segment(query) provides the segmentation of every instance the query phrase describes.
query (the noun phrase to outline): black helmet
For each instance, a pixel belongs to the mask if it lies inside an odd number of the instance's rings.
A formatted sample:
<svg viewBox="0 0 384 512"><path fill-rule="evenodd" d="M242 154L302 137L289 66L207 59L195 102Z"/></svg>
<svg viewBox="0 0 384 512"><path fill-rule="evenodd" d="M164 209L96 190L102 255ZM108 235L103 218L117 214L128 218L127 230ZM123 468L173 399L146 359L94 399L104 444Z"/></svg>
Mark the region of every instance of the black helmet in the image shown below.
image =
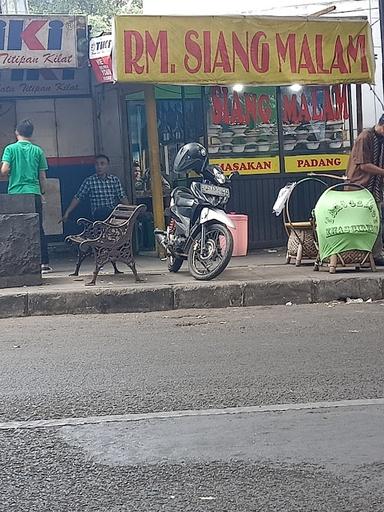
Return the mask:
<svg viewBox="0 0 384 512"><path fill-rule="evenodd" d="M177 154L174 163L174 172L179 173L185 172L191 170L198 172L202 170L205 165L207 161L207 151L201 144L197 143L189 143L180 148Z"/></svg>

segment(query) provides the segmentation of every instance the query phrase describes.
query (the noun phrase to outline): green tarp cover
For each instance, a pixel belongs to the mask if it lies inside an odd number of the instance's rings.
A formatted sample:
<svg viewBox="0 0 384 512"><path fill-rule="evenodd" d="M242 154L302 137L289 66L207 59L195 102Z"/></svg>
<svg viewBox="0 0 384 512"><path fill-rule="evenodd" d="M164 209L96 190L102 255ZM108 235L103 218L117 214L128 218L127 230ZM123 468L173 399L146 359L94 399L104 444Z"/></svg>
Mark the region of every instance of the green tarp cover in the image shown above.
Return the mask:
<svg viewBox="0 0 384 512"><path fill-rule="evenodd" d="M378 208L375 200L370 191L363 189L350 191L326 190L319 199L315 207L316 230L319 244L320 261L328 259L331 255L353 250L371 251L378 235L380 218Z"/></svg>

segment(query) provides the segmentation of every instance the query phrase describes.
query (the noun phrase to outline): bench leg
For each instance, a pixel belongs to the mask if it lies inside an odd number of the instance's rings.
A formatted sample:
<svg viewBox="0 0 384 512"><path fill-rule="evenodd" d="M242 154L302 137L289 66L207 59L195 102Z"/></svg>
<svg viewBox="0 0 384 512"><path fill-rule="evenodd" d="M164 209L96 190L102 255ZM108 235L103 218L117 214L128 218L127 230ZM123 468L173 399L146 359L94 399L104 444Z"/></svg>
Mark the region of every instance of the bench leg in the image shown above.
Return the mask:
<svg viewBox="0 0 384 512"><path fill-rule="evenodd" d="M114 269L114 273L117 274L123 274L123 272L118 270L115 262L111 262Z"/></svg>
<svg viewBox="0 0 384 512"><path fill-rule="evenodd" d="M144 280L145 279L140 278L138 274L136 269L135 262L132 262L128 264L128 265L132 271L134 275L136 283L137 282L143 282Z"/></svg>
<svg viewBox="0 0 384 512"><path fill-rule="evenodd" d="M77 276L79 275L79 271L82 263L87 256L87 253L80 250L78 252L78 259L75 270L72 274L68 275L71 276Z"/></svg>
<svg viewBox="0 0 384 512"><path fill-rule="evenodd" d="M93 276L91 281L85 284L85 286L94 286L96 283L97 278L98 274L102 267L103 266L98 266L97 264L93 273Z"/></svg>

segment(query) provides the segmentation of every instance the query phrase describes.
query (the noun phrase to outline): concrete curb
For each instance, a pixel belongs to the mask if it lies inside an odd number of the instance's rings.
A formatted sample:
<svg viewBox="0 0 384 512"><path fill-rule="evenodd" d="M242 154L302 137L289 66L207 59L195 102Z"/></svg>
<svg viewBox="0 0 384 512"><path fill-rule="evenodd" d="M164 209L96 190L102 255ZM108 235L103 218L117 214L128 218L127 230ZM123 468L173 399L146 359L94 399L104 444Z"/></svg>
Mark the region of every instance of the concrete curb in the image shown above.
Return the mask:
<svg viewBox="0 0 384 512"><path fill-rule="evenodd" d="M310 278L293 280L271 281L266 280L243 282L222 282L194 283L186 285L163 285L151 288L139 286L133 288L105 289L99 288L70 291L53 291L37 289L22 293L0 295L0 318L46 315L145 312L195 308L218 308L252 306L285 305L288 301L297 304L305 304L327 302L335 300L344 300L348 297L379 300L384 298L384 278L377 276L372 277L340 276L339 278L319 280Z"/></svg>

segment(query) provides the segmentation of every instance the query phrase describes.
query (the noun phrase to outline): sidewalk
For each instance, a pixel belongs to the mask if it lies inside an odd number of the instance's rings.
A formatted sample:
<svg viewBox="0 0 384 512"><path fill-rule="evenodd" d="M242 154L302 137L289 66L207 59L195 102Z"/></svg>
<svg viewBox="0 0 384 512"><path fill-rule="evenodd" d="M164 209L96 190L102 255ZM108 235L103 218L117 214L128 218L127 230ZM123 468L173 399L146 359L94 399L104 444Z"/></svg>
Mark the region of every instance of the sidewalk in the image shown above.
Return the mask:
<svg viewBox="0 0 384 512"><path fill-rule="evenodd" d="M285 250L260 250L248 256L233 258L227 270L213 282L198 282L191 277L186 262L178 273L172 274L167 271L166 263L152 256L137 256L138 273L146 281L136 284L130 270L121 263L117 267L125 273L115 276L111 265L107 265L100 274L95 287L85 287L85 282L90 280L94 263L90 258L83 263L80 277L68 277L75 267L75 257L71 254L52 259L53 273L43 276L43 285L35 287L9 288L0 290L0 318L16 316L70 314L138 312L193 308L236 307L257 305L296 304L341 300L350 297L376 300L384 298L384 272L340 270L334 275L330 275L325 267L319 272L314 272L311 264L298 267L285 264Z"/></svg>

